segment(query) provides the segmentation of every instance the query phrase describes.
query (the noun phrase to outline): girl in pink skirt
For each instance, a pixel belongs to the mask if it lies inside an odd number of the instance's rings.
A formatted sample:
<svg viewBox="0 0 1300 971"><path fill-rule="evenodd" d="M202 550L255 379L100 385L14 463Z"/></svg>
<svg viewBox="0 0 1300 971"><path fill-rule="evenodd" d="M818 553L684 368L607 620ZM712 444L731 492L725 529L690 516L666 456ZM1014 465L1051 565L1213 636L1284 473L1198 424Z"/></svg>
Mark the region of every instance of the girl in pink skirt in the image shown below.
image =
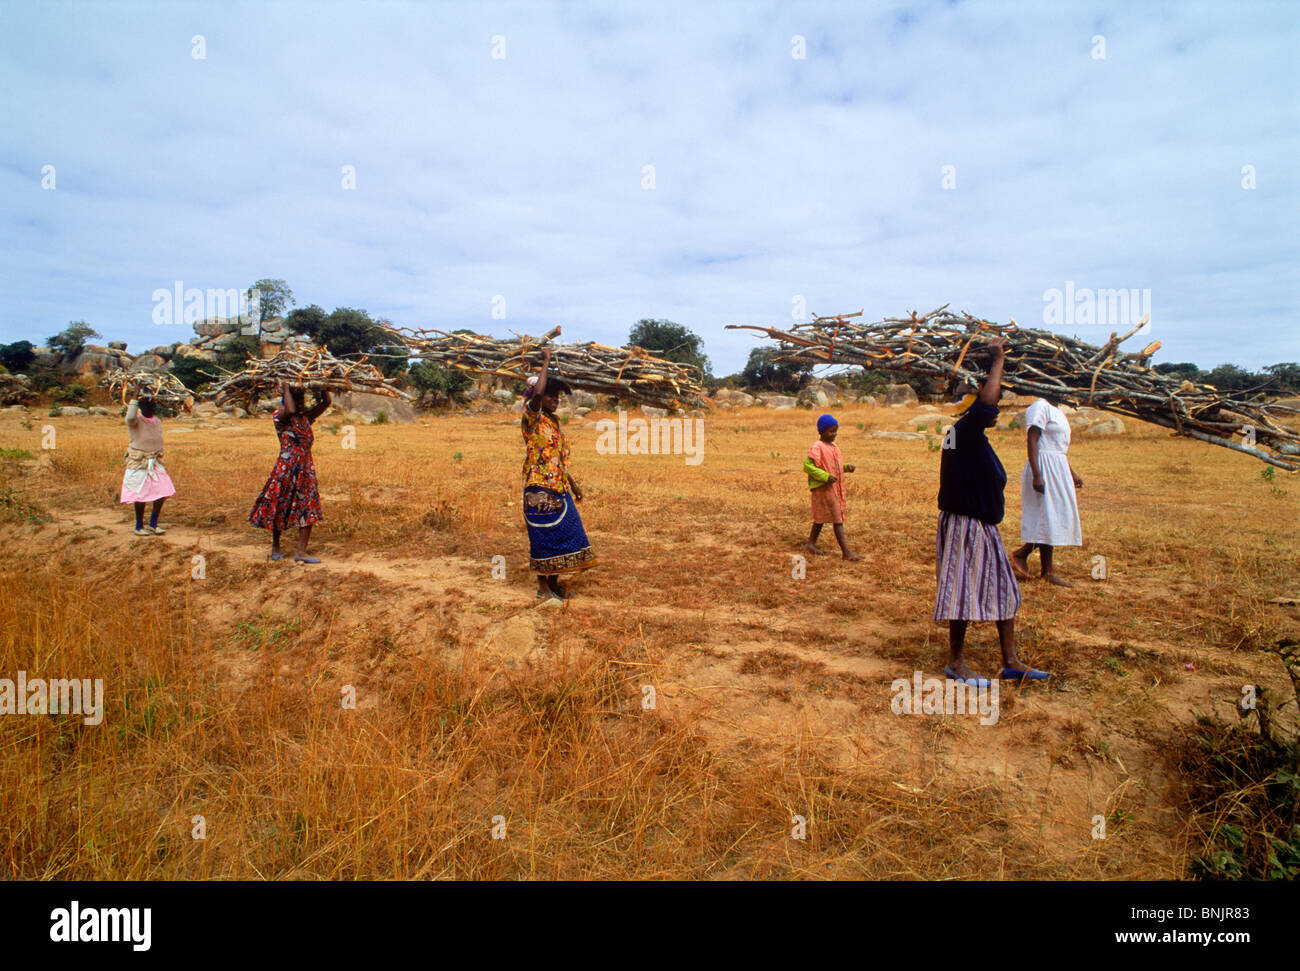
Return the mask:
<svg viewBox="0 0 1300 971"><path fill-rule="evenodd" d="M121 503L134 503L136 519L134 532L137 536L162 535L166 530L157 523L165 499L175 494L175 488L163 463L163 435L160 419L155 416L155 402L147 397L138 400L134 398L129 402L125 418L130 437L130 444L125 455L125 470L121 492ZM148 528L144 526L143 518L146 504L153 501L153 508Z"/></svg>

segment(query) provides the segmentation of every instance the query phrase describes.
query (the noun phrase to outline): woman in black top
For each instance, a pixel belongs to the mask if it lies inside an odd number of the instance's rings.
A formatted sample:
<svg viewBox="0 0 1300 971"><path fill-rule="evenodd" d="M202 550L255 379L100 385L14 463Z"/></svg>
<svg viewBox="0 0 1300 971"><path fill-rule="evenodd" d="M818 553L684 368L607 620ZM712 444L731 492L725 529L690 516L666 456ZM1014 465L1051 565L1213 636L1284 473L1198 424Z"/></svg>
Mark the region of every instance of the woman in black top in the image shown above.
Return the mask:
<svg viewBox="0 0 1300 971"><path fill-rule="evenodd" d="M949 622L950 653L945 673L949 678L978 685L988 685L988 681L973 674L963 657L965 635L969 621L996 621L1003 655L1000 678L1044 680L1048 674L1024 666L1017 658L1014 643L1014 619L1022 602L1018 584L997 527L1004 515L1005 471L984 432L996 424L1007 340L996 336L990 343L993 360L976 399L952 427L942 448L938 504L940 509L936 548L936 596L934 620Z"/></svg>

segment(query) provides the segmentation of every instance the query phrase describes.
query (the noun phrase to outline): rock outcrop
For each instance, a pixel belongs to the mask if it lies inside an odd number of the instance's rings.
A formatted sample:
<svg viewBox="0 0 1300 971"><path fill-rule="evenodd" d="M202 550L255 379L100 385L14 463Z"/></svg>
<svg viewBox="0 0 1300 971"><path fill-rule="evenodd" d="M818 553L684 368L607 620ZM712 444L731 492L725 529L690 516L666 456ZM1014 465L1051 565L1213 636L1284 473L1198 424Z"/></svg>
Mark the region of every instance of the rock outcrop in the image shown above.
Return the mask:
<svg viewBox="0 0 1300 971"><path fill-rule="evenodd" d="M887 406L898 405L912 405L918 402L918 396L911 386L904 384L894 384L887 387L884 402Z"/></svg>

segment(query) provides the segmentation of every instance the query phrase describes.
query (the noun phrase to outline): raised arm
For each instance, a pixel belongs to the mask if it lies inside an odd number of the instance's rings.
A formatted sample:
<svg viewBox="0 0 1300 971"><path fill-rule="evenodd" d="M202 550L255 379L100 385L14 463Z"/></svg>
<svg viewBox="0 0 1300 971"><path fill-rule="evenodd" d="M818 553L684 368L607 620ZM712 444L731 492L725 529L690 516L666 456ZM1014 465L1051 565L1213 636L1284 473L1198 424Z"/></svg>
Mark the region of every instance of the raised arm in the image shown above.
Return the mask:
<svg viewBox="0 0 1300 971"><path fill-rule="evenodd" d="M291 395L289 382L284 380L281 384L283 409L286 415L292 415L295 411L295 406L292 394Z"/></svg>
<svg viewBox="0 0 1300 971"><path fill-rule="evenodd" d="M310 422L315 422L330 406L332 402L331 396L328 390L322 390L319 397L313 406L308 412L308 418Z"/></svg>
<svg viewBox="0 0 1300 971"><path fill-rule="evenodd" d="M539 398L544 394L547 385L549 370L549 365L552 353L551 348L547 347L543 349L543 361L538 376L538 380L534 388L534 395Z"/></svg>
<svg viewBox="0 0 1300 971"><path fill-rule="evenodd" d="M551 352L551 348L545 347L543 351L543 359L536 384L533 386L533 390L529 405L535 412L539 409L541 399L546 390Z"/></svg>
<svg viewBox="0 0 1300 971"><path fill-rule="evenodd" d="M129 401L125 415L126 423L130 426L137 424L139 420L139 406L138 399L133 396Z"/></svg>
<svg viewBox="0 0 1300 971"><path fill-rule="evenodd" d="M1005 352L1008 345L1006 338L999 336L990 340L989 347L995 356L989 371L988 377L979 393L979 400L988 405L996 407L999 401L1001 393L1001 382L1005 359Z"/></svg>

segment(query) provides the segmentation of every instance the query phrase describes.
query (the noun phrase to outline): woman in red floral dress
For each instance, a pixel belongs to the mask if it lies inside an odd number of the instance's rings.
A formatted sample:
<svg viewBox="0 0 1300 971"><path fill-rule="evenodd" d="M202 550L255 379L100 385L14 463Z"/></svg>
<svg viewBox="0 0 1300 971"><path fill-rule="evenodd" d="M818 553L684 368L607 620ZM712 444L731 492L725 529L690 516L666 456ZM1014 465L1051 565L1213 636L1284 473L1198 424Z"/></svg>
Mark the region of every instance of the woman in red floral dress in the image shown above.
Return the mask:
<svg viewBox="0 0 1300 971"><path fill-rule="evenodd" d="M332 404L328 391L321 391L311 409L305 408L305 390L300 387L290 387L287 382L282 385L282 408L274 413L273 418L280 443L279 457L264 488L255 503L248 519L252 524L272 531L271 561L284 558L280 546L281 531L289 528L298 527L298 547L294 562L314 564L321 561L307 554L312 525L323 519L316 473L311 452L314 437L311 425Z"/></svg>

